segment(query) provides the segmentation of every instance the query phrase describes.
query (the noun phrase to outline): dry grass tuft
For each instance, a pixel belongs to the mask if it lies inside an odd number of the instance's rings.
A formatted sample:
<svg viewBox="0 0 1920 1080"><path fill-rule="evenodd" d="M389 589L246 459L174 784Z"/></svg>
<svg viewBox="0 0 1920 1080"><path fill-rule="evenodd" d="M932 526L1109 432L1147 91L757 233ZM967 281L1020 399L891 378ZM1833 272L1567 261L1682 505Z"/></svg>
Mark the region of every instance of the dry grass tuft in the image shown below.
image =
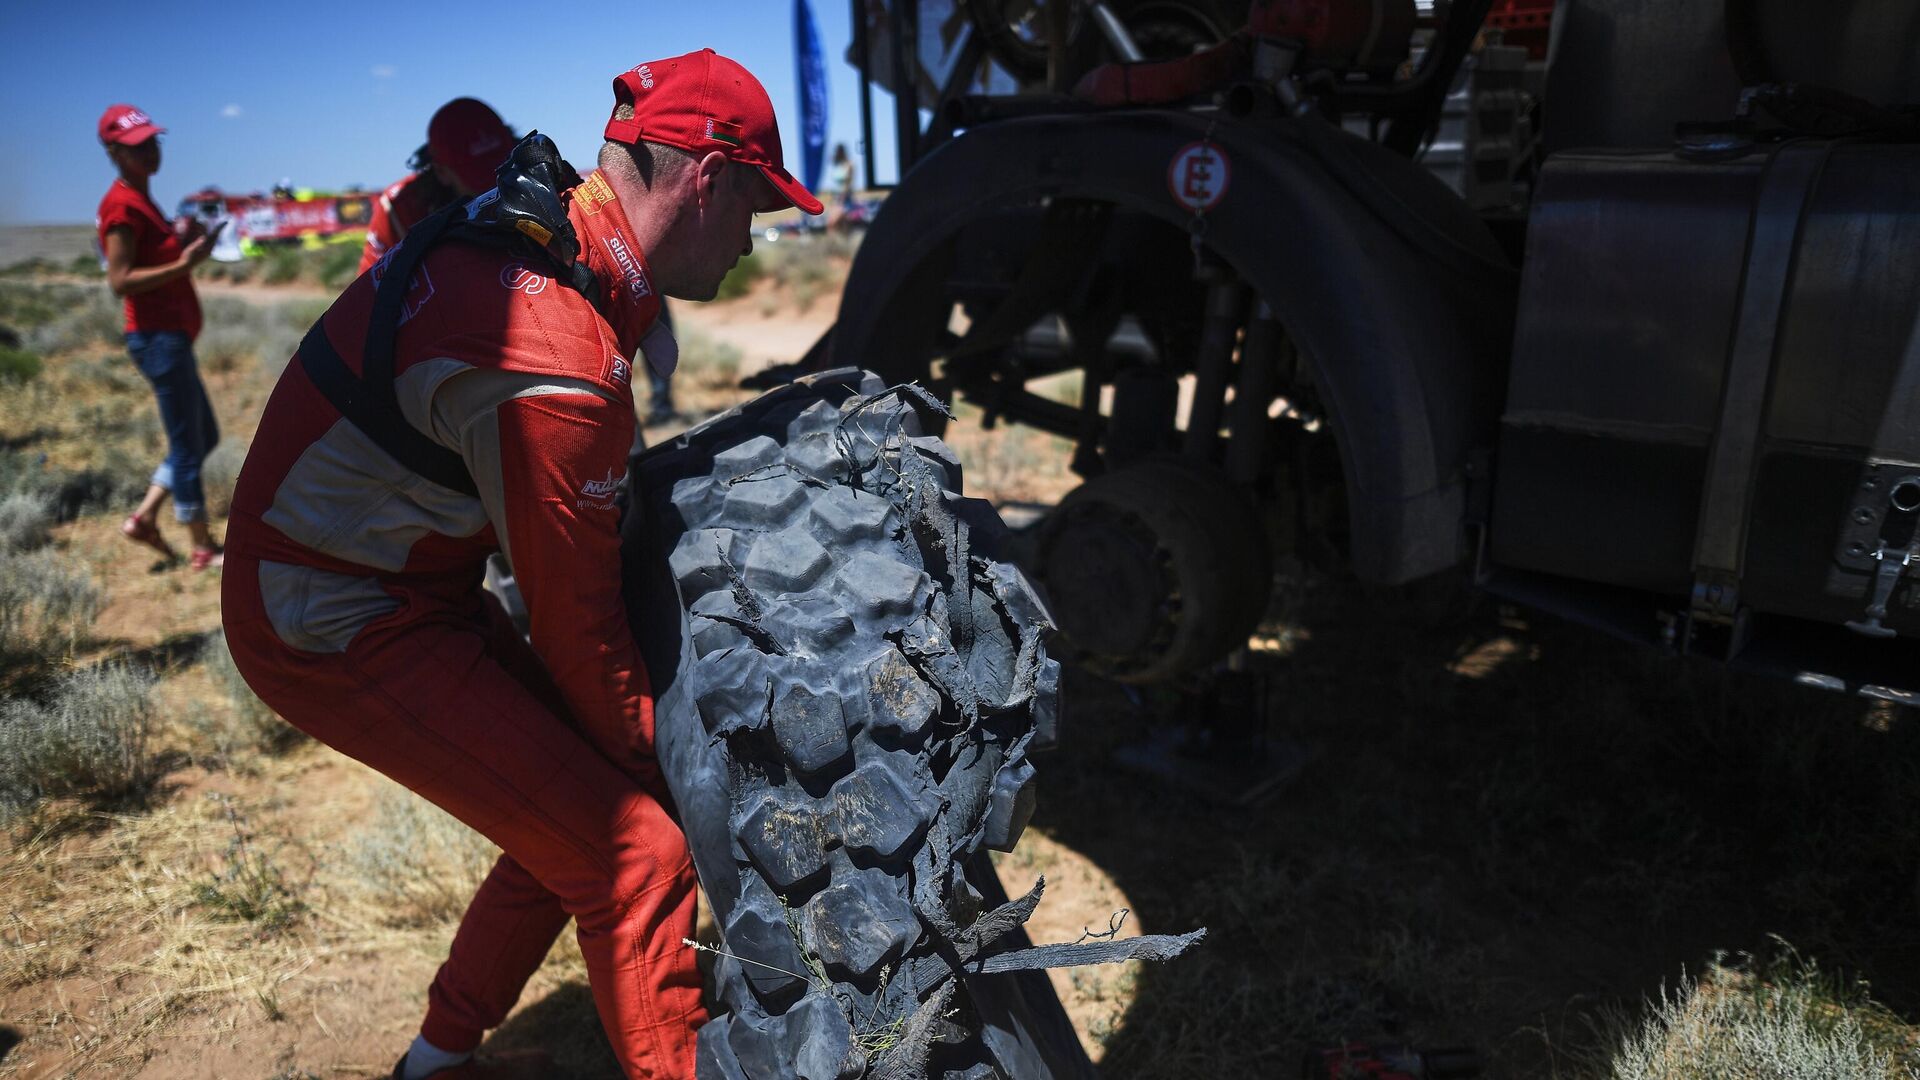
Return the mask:
<svg viewBox="0 0 1920 1080"><path fill-rule="evenodd" d="M272 883L299 899L308 894L313 861L296 859L300 849L249 827L230 801L198 797L136 815L89 812L61 820L0 850L0 876L7 880L10 902L0 920L0 987L18 988L56 978L87 976L101 991L95 1007L83 1017L47 1006L8 1017L22 1027L59 1029L65 1067L79 1075L131 1075L151 1052L152 1039L183 1034L182 1026L198 1017L230 1033L234 1020L221 1014L237 1001L270 1019L283 991L336 936L344 950L356 935L316 936L304 918L290 918L284 898L253 910L260 918L240 919L240 909L210 896L235 897L236 883L250 877ZM243 836L248 870L235 870L234 837ZM253 893L273 900L274 887ZM368 950L389 944L370 938Z"/></svg>
<svg viewBox="0 0 1920 1080"><path fill-rule="evenodd" d="M1910 1080L1920 1076L1920 1055L1897 1019L1867 996L1864 986L1844 987L1792 954L1786 962L1757 973L1751 961L1729 966L1716 959L1698 981L1683 976L1673 989L1663 988L1637 1024L1615 1018L1619 1028L1605 1073L1612 1080L1827 1080L1832 1077L1865 1080Z"/></svg>
<svg viewBox="0 0 1920 1080"><path fill-rule="evenodd" d="M266 842L249 829L229 799L219 800L233 832L222 860L192 893L197 904L221 919L251 924L262 937L284 932L308 909L304 899L305 884L291 880L281 864L289 843L283 838Z"/></svg>
<svg viewBox="0 0 1920 1080"><path fill-rule="evenodd" d="M500 852L489 841L422 798L394 784L385 783L377 799L374 820L362 831L349 856L354 880L374 904L374 918L393 928L413 928L448 924L456 921Z"/></svg>

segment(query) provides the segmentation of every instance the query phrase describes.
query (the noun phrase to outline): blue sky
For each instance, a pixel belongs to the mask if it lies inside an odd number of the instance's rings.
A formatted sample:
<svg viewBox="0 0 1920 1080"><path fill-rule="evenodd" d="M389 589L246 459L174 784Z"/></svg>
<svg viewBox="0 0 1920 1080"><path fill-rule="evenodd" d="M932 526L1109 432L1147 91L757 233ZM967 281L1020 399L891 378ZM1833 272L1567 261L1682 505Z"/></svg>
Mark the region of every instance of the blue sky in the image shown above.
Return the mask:
<svg viewBox="0 0 1920 1080"><path fill-rule="evenodd" d="M234 4L16 2L0 4L0 38L9 44L0 84L12 131L0 156L0 223L87 223L114 174L94 135L98 116L113 101L134 103L170 130L153 194L164 207L205 184L233 191L265 190L282 177L312 188L380 187L402 176L434 110L451 97L471 95L487 101L519 132L535 127L551 135L574 164L588 166L599 147L614 75L640 62L711 46L759 75L774 101L789 163L798 173L798 126L792 39L792 0L631 0L625 3L476 2L468 5L342 2ZM812 0L825 46L831 107L828 146L843 140L858 152L857 76L844 58L851 35L847 0ZM890 99L876 91L876 126L883 163L892 153L885 131Z"/></svg>

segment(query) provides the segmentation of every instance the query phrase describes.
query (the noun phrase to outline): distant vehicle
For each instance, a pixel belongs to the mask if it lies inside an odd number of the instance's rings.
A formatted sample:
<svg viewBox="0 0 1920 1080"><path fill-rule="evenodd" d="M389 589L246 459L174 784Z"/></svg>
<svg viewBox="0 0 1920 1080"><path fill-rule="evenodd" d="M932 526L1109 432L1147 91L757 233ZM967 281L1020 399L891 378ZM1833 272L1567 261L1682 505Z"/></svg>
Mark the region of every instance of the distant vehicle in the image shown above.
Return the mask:
<svg viewBox="0 0 1920 1080"><path fill-rule="evenodd" d="M242 253L253 254L263 245L300 243L308 246L333 242L359 242L370 220L373 194L362 192L326 193L304 190L279 190L272 194L229 194L210 187L185 196L177 206L177 216L196 218L211 226L223 220L233 223L230 232Z"/></svg>

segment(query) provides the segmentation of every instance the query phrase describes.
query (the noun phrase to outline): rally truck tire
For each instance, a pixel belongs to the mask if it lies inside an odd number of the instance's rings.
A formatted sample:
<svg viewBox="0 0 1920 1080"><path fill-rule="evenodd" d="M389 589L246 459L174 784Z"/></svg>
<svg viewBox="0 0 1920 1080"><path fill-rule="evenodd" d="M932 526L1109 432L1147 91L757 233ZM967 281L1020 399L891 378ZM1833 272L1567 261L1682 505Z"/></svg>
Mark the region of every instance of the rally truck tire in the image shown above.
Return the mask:
<svg viewBox="0 0 1920 1080"><path fill-rule="evenodd" d="M724 944L714 970L719 1008L698 1035L700 1080L1092 1076L1092 1070L1043 974L975 975L962 962L1023 943L1018 924L1032 907L1006 903L985 853L1013 848L1033 809L1034 773L1026 751L1050 736L1057 710L1058 665L1042 649L1046 611L1017 569L995 557L1007 533L988 503L961 497L961 467L942 442L918 435L917 410L939 406L912 387L889 389L877 376L849 369L810 376L736 408L636 457L623 539L629 611L656 691L656 748Z"/></svg>

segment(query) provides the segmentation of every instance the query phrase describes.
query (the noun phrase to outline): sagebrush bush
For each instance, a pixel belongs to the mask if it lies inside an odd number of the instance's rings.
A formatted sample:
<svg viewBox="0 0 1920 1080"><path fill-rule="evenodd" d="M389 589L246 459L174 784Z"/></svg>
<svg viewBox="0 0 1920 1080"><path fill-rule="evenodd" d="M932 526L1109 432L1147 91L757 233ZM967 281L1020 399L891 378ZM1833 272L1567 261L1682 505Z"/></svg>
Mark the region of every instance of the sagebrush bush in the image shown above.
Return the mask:
<svg viewBox="0 0 1920 1080"><path fill-rule="evenodd" d="M50 539L49 529L55 520L56 503L50 492L15 492L0 497L0 555L9 555L44 546Z"/></svg>
<svg viewBox="0 0 1920 1080"><path fill-rule="evenodd" d="M24 343L31 351L47 356L101 344L124 345L124 313L121 302L102 286L54 286L43 288L43 297L53 308L53 316L29 330Z"/></svg>
<svg viewBox="0 0 1920 1080"><path fill-rule="evenodd" d="M201 476L208 513L215 517L225 517L230 513L232 498L239 473L245 459L247 446L234 437L224 437L203 459Z"/></svg>
<svg viewBox="0 0 1920 1080"><path fill-rule="evenodd" d="M202 707L189 717L189 724L207 751L226 761L248 753L280 753L304 740L304 734L282 720L253 693L234 663L224 630L213 633L201 655L203 664L225 701Z"/></svg>
<svg viewBox="0 0 1920 1080"><path fill-rule="evenodd" d="M268 304L252 303L228 297L211 298L206 309L207 326L195 348L204 370L215 372L243 370L246 362L257 364L259 371L276 378L297 347L306 330L328 306L326 301L291 300Z"/></svg>
<svg viewBox="0 0 1920 1080"><path fill-rule="evenodd" d="M24 341L18 331L30 331L56 319L60 313L60 307L53 298L53 290L43 286L9 281L0 286L0 320L10 328L7 344L12 347L21 347Z"/></svg>
<svg viewBox="0 0 1920 1080"><path fill-rule="evenodd" d="M263 282L270 285L287 284L297 281L301 276L303 268L303 260L298 250L289 248L277 248L264 255L265 268L262 278Z"/></svg>
<svg viewBox="0 0 1920 1080"><path fill-rule="evenodd" d="M351 857L360 884L378 900L383 919L396 926L419 926L456 921L500 852L490 841L424 799L396 785L387 785L378 796L373 821L362 831Z"/></svg>
<svg viewBox="0 0 1920 1080"><path fill-rule="evenodd" d="M101 799L125 799L146 793L155 777L155 764L149 748L155 720L148 697L154 680L150 672L123 664L106 664L74 671L58 679L44 701L17 697L0 704L0 809L17 810L49 797L80 796Z"/></svg>
<svg viewBox="0 0 1920 1080"><path fill-rule="evenodd" d="M10 554L0 562L0 657L45 660L56 654L64 655L78 640L99 610L102 596L90 577L68 565L55 551L42 549Z"/></svg>
<svg viewBox="0 0 1920 1080"><path fill-rule="evenodd" d="M358 276L358 265L362 249L359 244L330 244L320 259L316 273L317 279L322 286L336 290L343 288Z"/></svg>
<svg viewBox="0 0 1920 1080"><path fill-rule="evenodd" d="M218 373L235 370L256 358L261 346L260 333L247 325L209 318L206 328L194 345L196 358L202 371Z"/></svg>
<svg viewBox="0 0 1920 1080"><path fill-rule="evenodd" d="M1746 969L1714 963L1699 981L1682 978L1677 986L1649 1003L1643 1020L1620 1037L1609 1067L1612 1080L1813 1080L1914 1078L1916 1059L1903 1061L1898 1039L1876 1038L1874 1028L1885 1012L1863 994L1836 994L1812 965L1776 969L1763 978Z"/></svg>

